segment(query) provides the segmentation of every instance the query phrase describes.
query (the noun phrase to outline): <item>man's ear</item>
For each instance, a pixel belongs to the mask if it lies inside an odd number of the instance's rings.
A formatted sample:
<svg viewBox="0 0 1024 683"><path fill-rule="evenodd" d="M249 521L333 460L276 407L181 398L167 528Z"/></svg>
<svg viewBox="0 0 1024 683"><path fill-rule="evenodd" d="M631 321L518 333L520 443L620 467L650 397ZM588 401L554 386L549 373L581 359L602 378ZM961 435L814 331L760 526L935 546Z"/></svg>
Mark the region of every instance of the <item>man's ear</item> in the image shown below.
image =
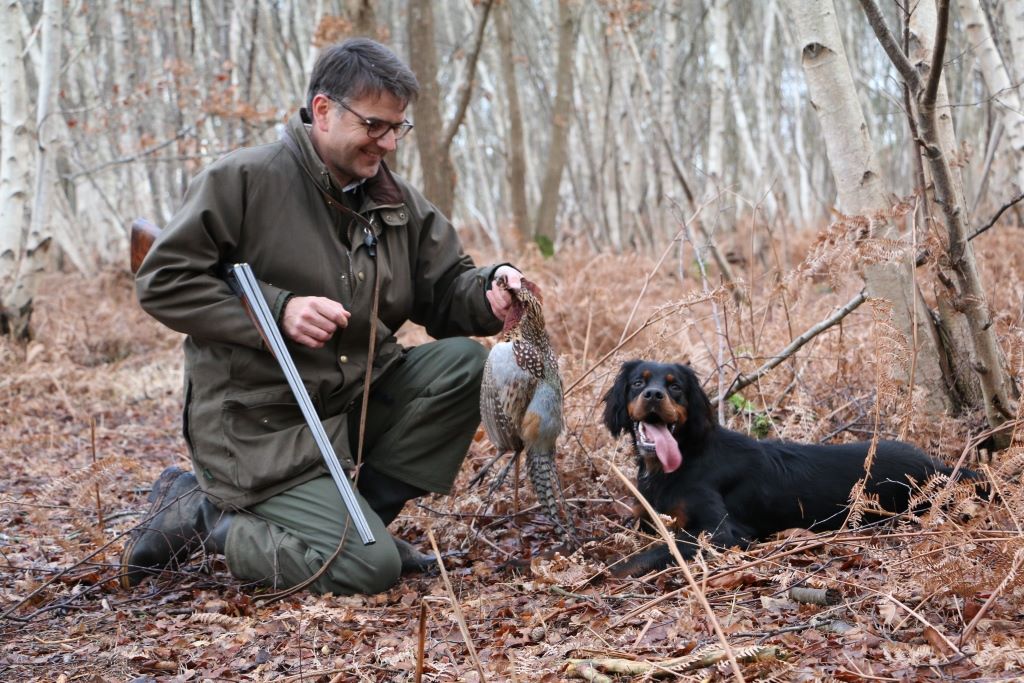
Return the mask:
<svg viewBox="0 0 1024 683"><path fill-rule="evenodd" d="M605 395L603 399L605 404L604 417L604 424L613 436L618 436L625 430L631 429L632 421L628 412L628 394L629 384L628 379L630 375L642 361L632 360L623 364L612 386Z"/></svg>
<svg viewBox="0 0 1024 683"><path fill-rule="evenodd" d="M331 113L332 101L327 96L322 93L318 93L313 99L311 103L311 109L309 113L312 119L314 127L322 131L326 131L328 122L328 118Z"/></svg>

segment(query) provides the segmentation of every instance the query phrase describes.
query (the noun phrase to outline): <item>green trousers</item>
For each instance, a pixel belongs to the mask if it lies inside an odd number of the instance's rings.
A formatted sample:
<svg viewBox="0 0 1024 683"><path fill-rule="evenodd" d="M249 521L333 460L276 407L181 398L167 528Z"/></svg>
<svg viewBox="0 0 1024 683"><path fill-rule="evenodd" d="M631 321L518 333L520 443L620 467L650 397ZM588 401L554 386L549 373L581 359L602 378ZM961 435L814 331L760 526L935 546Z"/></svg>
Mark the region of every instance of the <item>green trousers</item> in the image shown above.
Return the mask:
<svg viewBox="0 0 1024 683"><path fill-rule="evenodd" d="M371 502L387 498L387 492L356 492L377 543L364 547L350 520L333 480L328 475L306 482L237 514L230 525L225 550L228 566L236 577L262 585L287 587L298 584L317 572L335 551L344 532L344 548L330 566L309 588L317 593L370 594L386 590L400 578L400 557L386 526L401 507L402 491L449 493L479 423L479 392L486 351L480 344L462 337L427 343L410 350L405 360L374 384L369 400L362 468L373 468L375 487L390 480L400 496L396 510L380 503L375 511ZM356 409L350 431L354 442L358 430L358 413Z"/></svg>

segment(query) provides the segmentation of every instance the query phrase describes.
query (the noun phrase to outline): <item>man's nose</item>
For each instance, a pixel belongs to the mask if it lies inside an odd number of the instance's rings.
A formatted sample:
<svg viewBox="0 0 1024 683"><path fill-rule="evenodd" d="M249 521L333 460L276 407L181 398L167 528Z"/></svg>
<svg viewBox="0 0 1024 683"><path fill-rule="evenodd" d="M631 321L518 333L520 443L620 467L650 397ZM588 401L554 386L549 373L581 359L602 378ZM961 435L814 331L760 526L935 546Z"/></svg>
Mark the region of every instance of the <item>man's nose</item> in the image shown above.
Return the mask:
<svg viewBox="0 0 1024 683"><path fill-rule="evenodd" d="M395 132L393 129L389 129L384 135L376 140L377 145L388 152L391 152L397 149L397 140Z"/></svg>

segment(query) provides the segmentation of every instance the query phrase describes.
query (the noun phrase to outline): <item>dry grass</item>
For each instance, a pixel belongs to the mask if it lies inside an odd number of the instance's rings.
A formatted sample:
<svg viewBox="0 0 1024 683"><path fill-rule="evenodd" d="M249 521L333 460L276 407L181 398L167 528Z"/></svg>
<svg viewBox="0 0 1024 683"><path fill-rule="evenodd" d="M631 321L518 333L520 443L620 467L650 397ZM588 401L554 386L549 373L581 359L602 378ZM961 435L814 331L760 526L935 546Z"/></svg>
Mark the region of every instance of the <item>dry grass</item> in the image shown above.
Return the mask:
<svg viewBox="0 0 1024 683"><path fill-rule="evenodd" d="M411 680L421 604L426 609L426 680L468 680L476 677L439 576L411 576L383 596L342 598L301 594L288 602L263 606L214 562L211 573L188 571L180 582L120 592L111 580L122 536L137 522L148 484L166 464L187 462L179 432L181 340L139 312L127 274L110 272L90 282L69 274L48 279L35 321L36 341L26 346L0 339L0 461L6 474L0 485L0 604L8 616L0 621L6 652L0 656L0 677L9 680L127 680L141 675L182 680L332 680ZM621 360L631 357L689 361L714 395L740 372L751 371L859 290L848 263L806 237L782 254L781 248L737 269L750 296L740 305L717 279L703 283L689 245L660 257L577 254L568 249L549 262L530 252L515 260L543 288L549 329L560 354L568 418L559 463L570 496L578 503L583 535L597 539L571 558L544 559L553 532L523 488L524 510L512 510L512 494L487 499L464 484L489 455L486 438L475 442L455 495L408 507L395 526L406 537L422 543L430 529L443 547L467 553L445 561L480 661L489 680L557 680L567 658L596 656L657 661L716 646L716 638L677 569L644 580L614 581L603 568L646 542L629 524L627 493L596 455L630 469L630 455L599 427L600 400ZM1006 679L1022 669L1024 518L1021 439L987 467L1002 497L980 508L940 482L929 493L949 506L884 531L857 529L822 537L800 534L739 553L710 551L691 568L736 651L766 643L789 651L786 660L756 658L742 667L746 677L782 680ZM722 405L729 427L793 439L843 441L880 436L906 438L951 463L973 448L984 428L980 415L928 418L916 407L921 397L901 380L913 352L888 323L885 305L871 301L743 392L744 401ZM1019 380L1024 374L1024 243L1017 228L987 232L976 244L1009 367ZM837 606L811 606L789 600L788 589L798 585L836 588L843 598ZM728 670L720 663L686 676L724 678ZM802 266L781 274L770 265L783 260ZM423 333L409 329L404 339L419 340Z"/></svg>

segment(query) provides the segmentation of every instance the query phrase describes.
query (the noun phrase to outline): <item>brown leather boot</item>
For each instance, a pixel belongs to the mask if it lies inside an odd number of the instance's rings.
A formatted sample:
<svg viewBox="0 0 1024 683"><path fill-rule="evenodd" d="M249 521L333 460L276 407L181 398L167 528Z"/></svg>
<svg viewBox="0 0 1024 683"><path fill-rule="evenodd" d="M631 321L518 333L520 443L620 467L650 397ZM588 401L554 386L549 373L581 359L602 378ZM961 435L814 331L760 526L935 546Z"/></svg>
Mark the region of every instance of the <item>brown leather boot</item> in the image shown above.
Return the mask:
<svg viewBox="0 0 1024 683"><path fill-rule="evenodd" d="M214 506L200 489L194 474L172 465L164 470L155 482L149 495L150 507L147 518L131 535L121 555L120 583L125 589L136 585L148 575L157 574L168 568L176 569L197 550L204 546L208 551L221 553L233 513L220 510Z"/></svg>

